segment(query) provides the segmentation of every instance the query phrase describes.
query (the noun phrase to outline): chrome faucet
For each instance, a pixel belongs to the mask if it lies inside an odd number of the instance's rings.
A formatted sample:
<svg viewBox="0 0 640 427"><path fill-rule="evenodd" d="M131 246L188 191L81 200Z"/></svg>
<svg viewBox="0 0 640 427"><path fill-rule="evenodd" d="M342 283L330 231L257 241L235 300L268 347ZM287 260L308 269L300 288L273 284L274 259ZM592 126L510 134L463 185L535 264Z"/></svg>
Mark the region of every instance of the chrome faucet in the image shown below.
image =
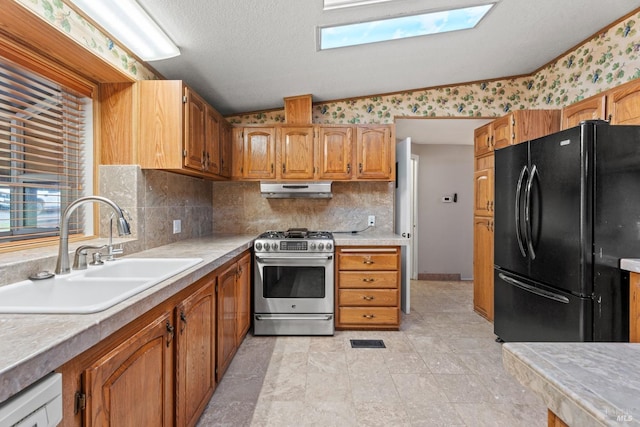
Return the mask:
<svg viewBox="0 0 640 427"><path fill-rule="evenodd" d="M57 274L66 274L70 273L68 244L69 224L69 220L71 215L76 208L85 203L92 202L101 202L111 206L117 215L117 227L120 236L130 234L130 227L124 216L123 210L119 206L109 199L99 196L87 196L78 199L69 204L64 211L61 218L61 224L59 248L58 257L55 272Z"/></svg>

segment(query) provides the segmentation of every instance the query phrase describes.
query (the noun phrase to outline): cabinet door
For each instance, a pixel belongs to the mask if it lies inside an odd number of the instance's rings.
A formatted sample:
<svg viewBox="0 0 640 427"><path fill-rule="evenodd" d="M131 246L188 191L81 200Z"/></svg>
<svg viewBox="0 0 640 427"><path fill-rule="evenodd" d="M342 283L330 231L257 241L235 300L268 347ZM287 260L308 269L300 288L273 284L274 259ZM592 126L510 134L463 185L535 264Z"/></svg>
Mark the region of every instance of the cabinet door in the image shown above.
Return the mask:
<svg viewBox="0 0 640 427"><path fill-rule="evenodd" d="M247 254L238 261L238 267L236 289L236 314L237 318L236 331L236 345L239 347L243 339L249 330L251 318L251 290L250 286L251 268L251 254Z"/></svg>
<svg viewBox="0 0 640 427"><path fill-rule="evenodd" d="M206 104L200 97L188 88L185 88L186 103L185 108L184 155L184 166L193 169L201 171L205 169L205 162L206 158L205 147L205 138L204 129Z"/></svg>
<svg viewBox="0 0 640 427"><path fill-rule="evenodd" d="M494 206L493 207L494 199L494 168L488 168L486 169L479 170L474 173L474 215L483 216L493 216Z"/></svg>
<svg viewBox="0 0 640 427"><path fill-rule="evenodd" d="M235 288L237 269L237 264L234 263L218 275L217 294L217 303L218 307L217 314L217 348L216 379L219 382L231 361L236 351L236 292Z"/></svg>
<svg viewBox="0 0 640 427"><path fill-rule="evenodd" d="M231 172L231 177L236 179L244 177L244 130L241 128L232 128L232 137L231 146L232 152L231 159L232 163Z"/></svg>
<svg viewBox="0 0 640 427"><path fill-rule="evenodd" d="M281 154L281 178L286 179L313 179L314 175L314 132L313 127L284 127L278 129L278 142Z"/></svg>
<svg viewBox="0 0 640 427"><path fill-rule="evenodd" d="M215 389L215 359L216 355L215 346L216 335L215 322L215 295L214 291L215 277L204 279L202 286L176 307L176 319L175 323L177 327L176 340L176 424L180 426L193 426L208 403Z"/></svg>
<svg viewBox="0 0 640 427"><path fill-rule="evenodd" d="M356 153L358 168L356 175L357 179L391 179L392 171L392 155L391 130L388 126L368 127L359 127L357 128L356 147Z"/></svg>
<svg viewBox="0 0 640 427"><path fill-rule="evenodd" d="M607 113L611 124L618 125L636 125L640 124L640 80L635 80L607 92Z"/></svg>
<svg viewBox="0 0 640 427"><path fill-rule="evenodd" d="M492 123L488 123L474 130L474 150L475 156L483 155L489 153L493 151L492 138Z"/></svg>
<svg viewBox="0 0 640 427"><path fill-rule="evenodd" d="M173 337L170 313L164 313L123 343L105 355L84 372L84 387L87 397L85 416L85 426L173 426L173 348L170 344Z"/></svg>
<svg viewBox="0 0 640 427"><path fill-rule="evenodd" d="M243 176L250 179L275 179L276 175L275 170L275 128L244 128L244 172Z"/></svg>
<svg viewBox="0 0 640 427"><path fill-rule="evenodd" d="M577 126L581 123L579 122L586 120L605 119L605 115L606 95L599 95L597 96L588 98L570 105L566 107L562 110L561 129L566 129Z"/></svg>
<svg viewBox="0 0 640 427"><path fill-rule="evenodd" d="M220 175L227 178L232 177L232 160L233 128L226 120L222 119L220 130Z"/></svg>
<svg viewBox="0 0 640 427"><path fill-rule="evenodd" d="M511 113L511 144L517 144L548 135L560 131L561 110L556 109L554 110L517 110Z"/></svg>
<svg viewBox="0 0 640 427"><path fill-rule="evenodd" d="M629 342L640 343L640 274L631 272L630 275L630 311Z"/></svg>
<svg viewBox="0 0 640 427"><path fill-rule="evenodd" d="M493 219L489 218L480 218L476 217L474 220L474 310L489 320L493 320L493 223Z"/></svg>
<svg viewBox="0 0 640 427"><path fill-rule="evenodd" d="M318 159L318 179L343 180L350 180L352 177L352 157L353 151L352 128L348 127L337 128L320 126L319 130L318 149L317 159Z"/></svg>
<svg viewBox="0 0 640 427"><path fill-rule="evenodd" d="M497 119L492 122L492 130L493 138L492 140L493 150L505 147L512 144L514 136L513 133L513 114L509 114Z"/></svg>
<svg viewBox="0 0 640 427"><path fill-rule="evenodd" d="M221 119L217 112L207 105L206 110L204 128L205 128L204 151L204 160L205 170L213 174L220 175L220 121Z"/></svg>

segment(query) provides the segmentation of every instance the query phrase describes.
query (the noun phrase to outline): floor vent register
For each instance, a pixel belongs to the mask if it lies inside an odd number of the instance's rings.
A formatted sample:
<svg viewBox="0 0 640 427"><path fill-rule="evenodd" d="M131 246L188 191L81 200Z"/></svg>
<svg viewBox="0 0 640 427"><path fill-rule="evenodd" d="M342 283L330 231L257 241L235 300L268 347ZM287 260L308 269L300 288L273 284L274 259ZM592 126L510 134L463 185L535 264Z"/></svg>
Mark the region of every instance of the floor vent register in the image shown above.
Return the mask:
<svg viewBox="0 0 640 427"><path fill-rule="evenodd" d="M365 339L351 339L351 348L386 348L383 340Z"/></svg>

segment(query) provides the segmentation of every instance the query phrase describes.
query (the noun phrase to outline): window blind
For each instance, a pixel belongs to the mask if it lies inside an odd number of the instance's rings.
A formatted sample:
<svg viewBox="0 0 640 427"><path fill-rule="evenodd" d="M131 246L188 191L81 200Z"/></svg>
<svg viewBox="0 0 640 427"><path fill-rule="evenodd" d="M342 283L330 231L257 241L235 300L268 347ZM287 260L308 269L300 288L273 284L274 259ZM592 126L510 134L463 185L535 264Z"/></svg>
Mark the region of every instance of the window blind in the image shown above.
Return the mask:
<svg viewBox="0 0 640 427"><path fill-rule="evenodd" d="M0 57L0 244L59 235L60 216L67 204L82 194L84 179L84 157L85 109L88 99L18 65ZM84 224L83 211L78 209L70 221L70 233L81 233Z"/></svg>

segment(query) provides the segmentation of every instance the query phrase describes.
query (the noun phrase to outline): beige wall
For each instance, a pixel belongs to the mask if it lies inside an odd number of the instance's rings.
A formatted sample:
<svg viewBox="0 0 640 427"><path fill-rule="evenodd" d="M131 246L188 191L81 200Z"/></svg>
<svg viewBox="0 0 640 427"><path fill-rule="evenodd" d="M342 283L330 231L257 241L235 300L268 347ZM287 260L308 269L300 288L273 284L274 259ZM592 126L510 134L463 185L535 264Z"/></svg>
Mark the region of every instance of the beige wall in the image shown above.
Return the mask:
<svg viewBox="0 0 640 427"><path fill-rule="evenodd" d="M391 232L393 228L393 209L394 183L384 182L341 182L335 181L332 185L333 199L266 199L261 196L258 182L214 182L213 187L213 231L217 233L259 233L269 230L285 230L289 228L302 227L317 230L342 231L360 230L366 227L368 215L376 215L376 228L367 232L383 231Z"/></svg>
<svg viewBox="0 0 640 427"><path fill-rule="evenodd" d="M460 274L462 279L471 279L473 275L473 167L474 155L473 146L463 145L412 144L412 154L419 155L418 176L418 216L416 220L418 227L418 274ZM452 195L457 192L458 203L442 203L441 198L445 195Z"/></svg>

